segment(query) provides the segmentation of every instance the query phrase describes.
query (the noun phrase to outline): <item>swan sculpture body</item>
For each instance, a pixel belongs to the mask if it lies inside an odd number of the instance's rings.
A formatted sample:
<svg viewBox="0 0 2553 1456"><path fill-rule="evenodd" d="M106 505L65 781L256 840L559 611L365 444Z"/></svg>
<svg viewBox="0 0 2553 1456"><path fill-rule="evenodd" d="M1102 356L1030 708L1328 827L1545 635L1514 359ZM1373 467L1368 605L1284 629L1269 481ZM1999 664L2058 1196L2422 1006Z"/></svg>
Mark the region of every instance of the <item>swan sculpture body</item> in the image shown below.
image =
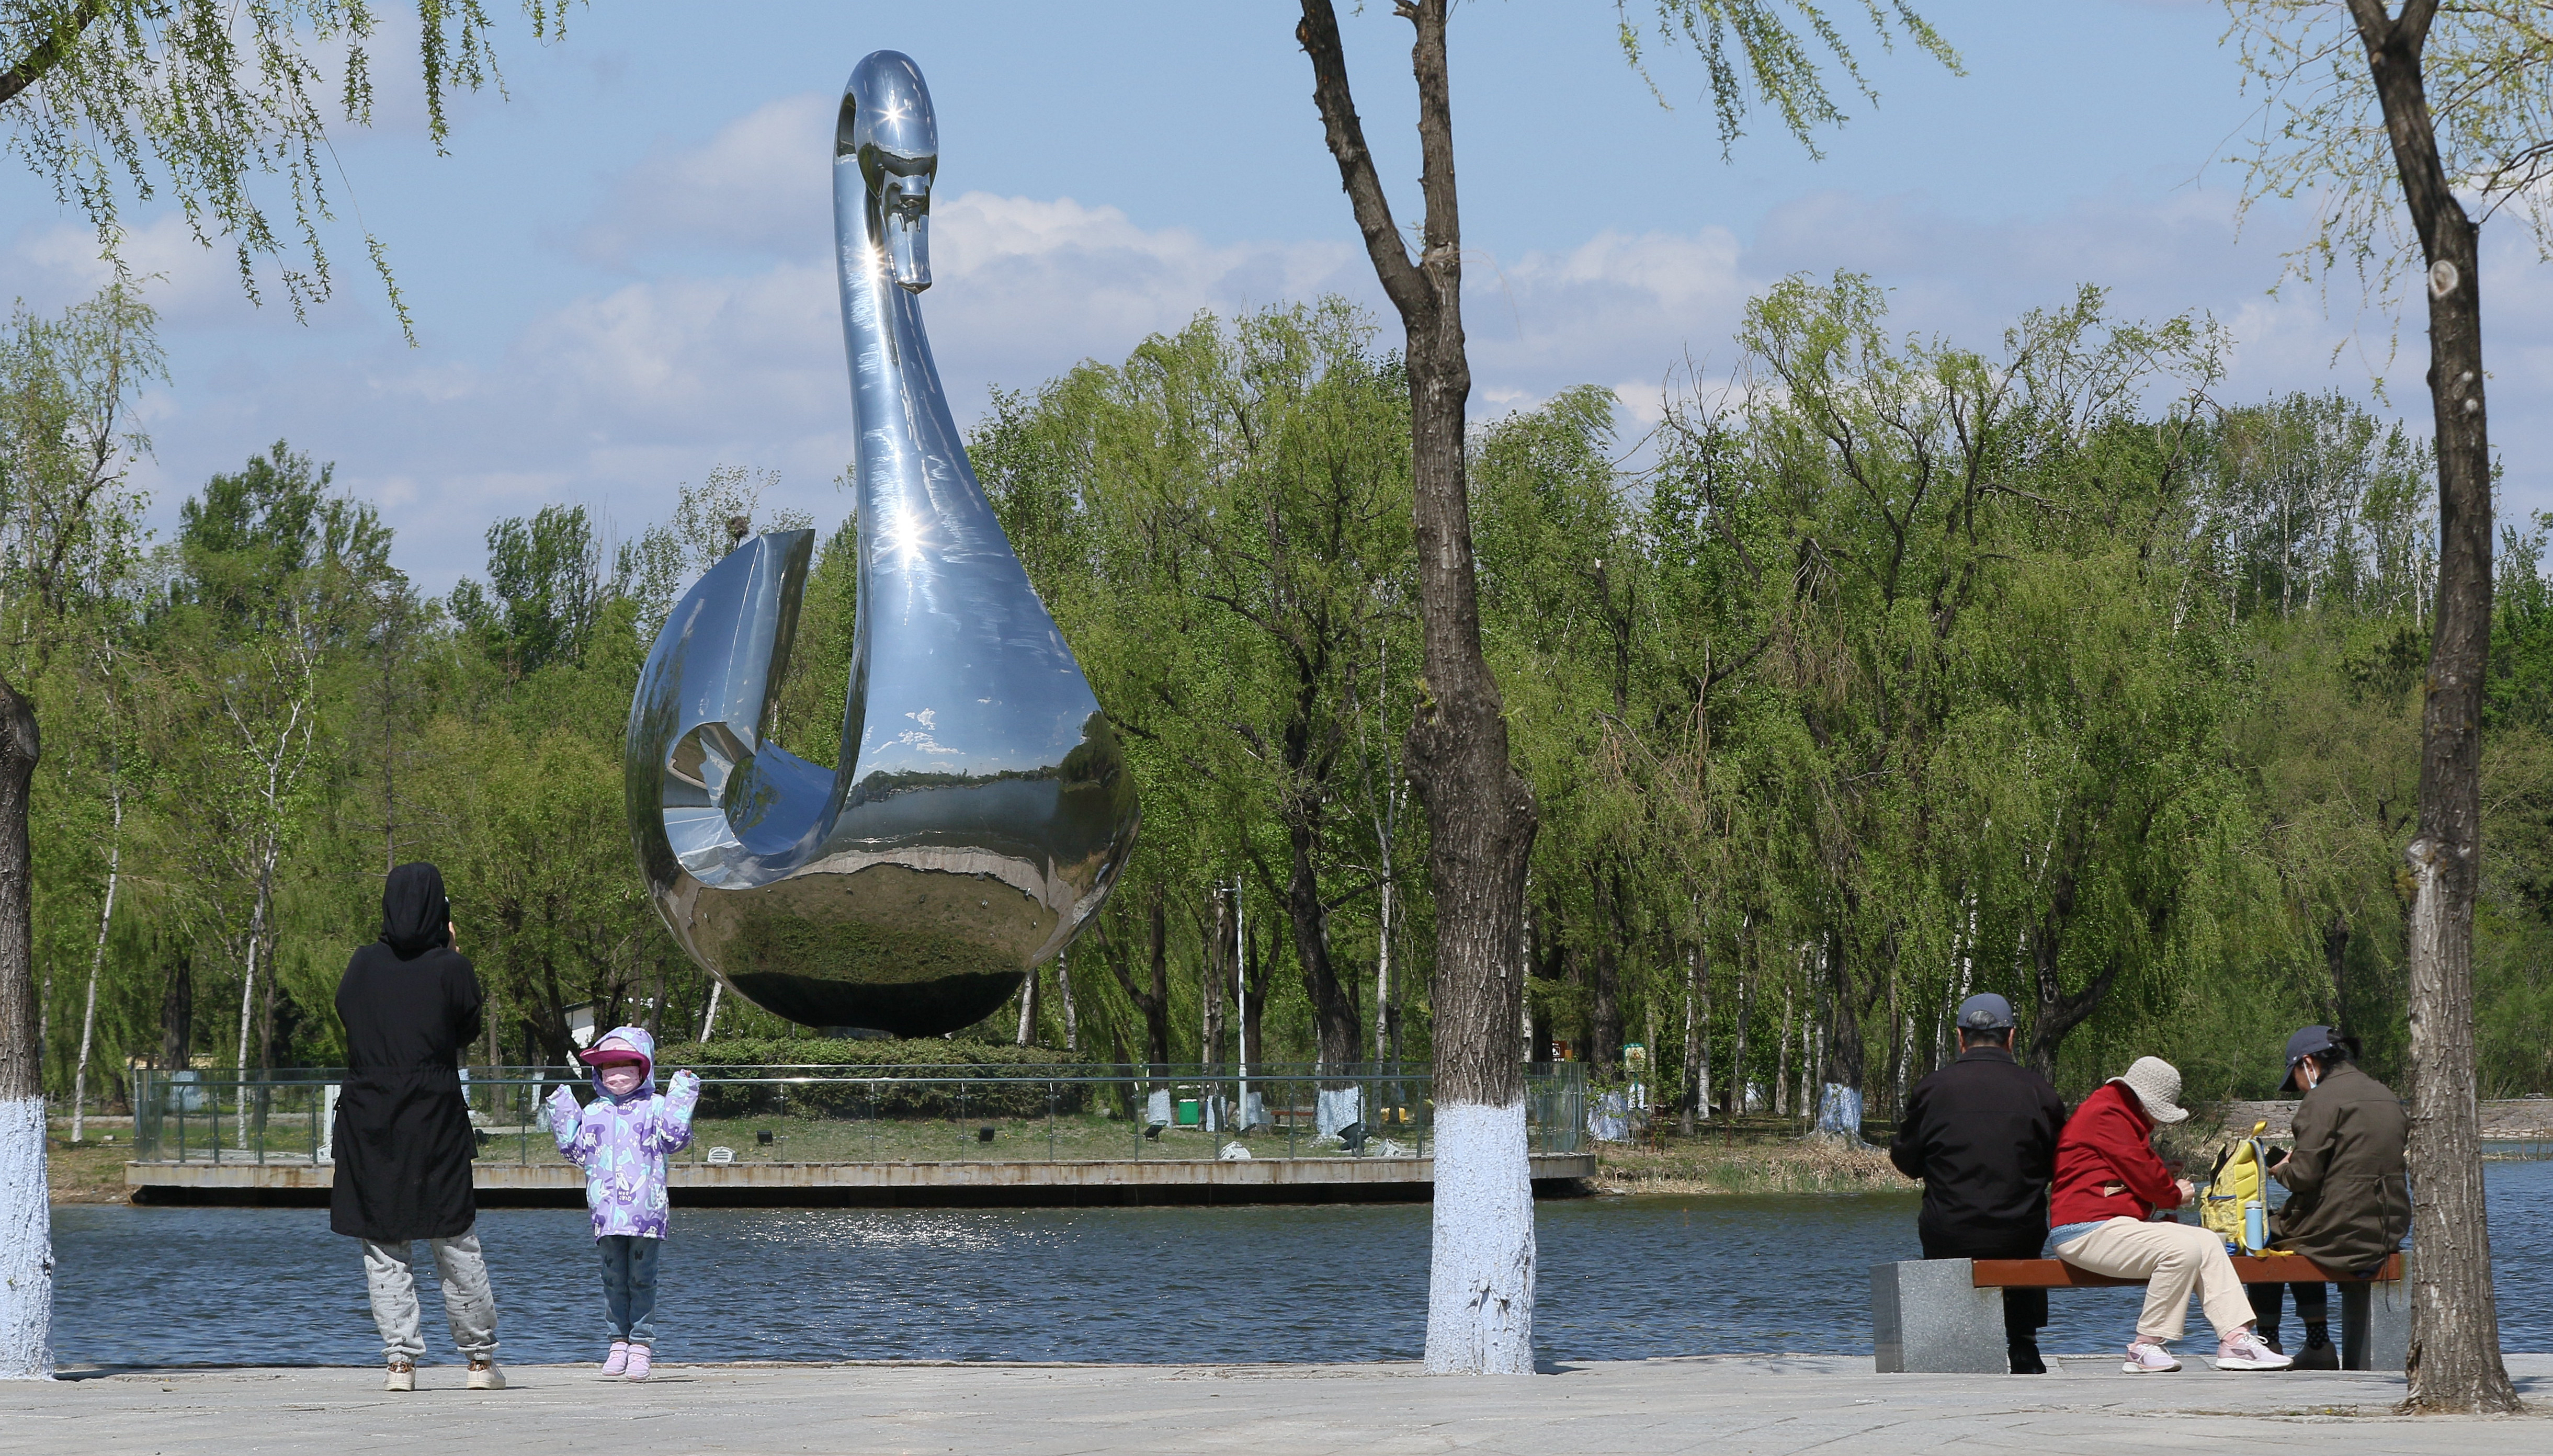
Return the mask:
<svg viewBox="0 0 2553 1456"><path fill-rule="evenodd" d="M915 1036L953 1031L998 1009L1028 971L1061 950L1104 899L1133 841L1139 808L1115 738L1071 653L1028 580L972 473L938 380L917 300L930 281L927 228L938 142L928 89L909 57L881 50L855 67L840 102L833 163L837 264L854 411L858 566L855 632L838 767L829 770L793 755L767 737L790 652L814 532L770 531L746 541L704 575L670 614L640 676L624 744L628 813L639 859L660 913L686 951L745 1000L805 1025Z"/></svg>

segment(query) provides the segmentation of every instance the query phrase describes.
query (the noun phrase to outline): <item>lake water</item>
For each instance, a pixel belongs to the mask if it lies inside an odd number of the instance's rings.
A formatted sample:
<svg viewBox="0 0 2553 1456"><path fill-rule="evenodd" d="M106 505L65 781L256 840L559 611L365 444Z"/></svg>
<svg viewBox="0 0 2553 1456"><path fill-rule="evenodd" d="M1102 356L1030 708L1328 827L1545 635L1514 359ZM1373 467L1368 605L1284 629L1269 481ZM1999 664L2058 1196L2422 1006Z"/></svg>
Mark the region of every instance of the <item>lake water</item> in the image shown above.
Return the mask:
<svg viewBox="0 0 2553 1456"><path fill-rule="evenodd" d="M659 1353L667 1361L917 1358L1129 1362L1371 1361L1416 1359L1423 1343L1429 1210L1423 1205L1084 1210L678 1210L660 1273ZM1587 1199L1540 1204L1536 1341L1546 1361L1743 1352L1869 1353L1868 1265L1915 1256L1912 1195ZM73 1206L56 1209L57 1358L64 1364L369 1364L379 1355L355 1244L328 1232L324 1210ZM479 1221L500 1305L503 1359L525 1364L598 1359L605 1336L590 1223L580 1210L487 1209ZM2553 1162L2491 1164L2491 1212L2504 1349L2553 1352ZM2125 1342L2142 1295L2133 1289L2058 1292L2049 1351L2107 1350ZM424 1290L429 1360L452 1360L436 1292ZM2206 1331L2193 1308L2192 1342Z"/></svg>

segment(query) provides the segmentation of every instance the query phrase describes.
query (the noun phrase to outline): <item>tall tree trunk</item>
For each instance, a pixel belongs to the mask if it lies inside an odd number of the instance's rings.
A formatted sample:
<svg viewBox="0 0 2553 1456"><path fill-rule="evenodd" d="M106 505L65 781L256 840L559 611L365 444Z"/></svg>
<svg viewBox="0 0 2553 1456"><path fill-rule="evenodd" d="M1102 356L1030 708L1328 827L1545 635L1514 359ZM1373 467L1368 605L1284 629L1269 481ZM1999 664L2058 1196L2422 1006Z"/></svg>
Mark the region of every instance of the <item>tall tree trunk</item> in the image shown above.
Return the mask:
<svg viewBox="0 0 2553 1456"><path fill-rule="evenodd" d="M1789 1111L1791 1051L1796 992L1794 986L1786 982L1780 1036L1777 1046L1777 1063L1774 1085L1772 1111L1778 1116L1787 1116Z"/></svg>
<svg viewBox="0 0 2553 1456"><path fill-rule="evenodd" d="M1679 1100L1679 1131L1688 1138L1694 1134L1697 1115L1709 1117L1711 1096L1707 1085L1708 986L1701 972L1698 951L1687 949L1688 972L1684 998L1684 1018L1682 1055L1683 1092Z"/></svg>
<svg viewBox="0 0 2553 1456"><path fill-rule="evenodd" d="M1820 958L1828 994L1824 1041L1819 1050L1819 1068L1803 1098L1815 1097L1817 1131L1850 1140L1858 1140L1868 1071L1860 1022L1859 991L1849 970L1844 932L1840 926L1829 926Z"/></svg>
<svg viewBox="0 0 2553 1456"><path fill-rule="evenodd" d="M1166 962L1166 913L1162 891L1155 885L1145 897L1147 983L1139 984L1128 950L1117 937L1103 935L1104 959L1123 992L1145 1022L1145 1061L1156 1076L1169 1061L1170 1030Z"/></svg>
<svg viewBox="0 0 2553 1456"><path fill-rule="evenodd" d="M1522 939L1523 960L1532 979L1554 981L1566 978L1569 963L1559 942L1549 905L1528 920ZM1528 995L1521 1021L1528 1038L1527 1062L1537 1064L1552 1064L1558 1060L1558 1045L1548 996L1537 998Z"/></svg>
<svg viewBox="0 0 2553 1456"><path fill-rule="evenodd" d="M1593 877L1597 907L1596 926L1600 939L1591 960L1592 1001L1590 1064L1592 1077L1601 1083L1620 1075L1620 1061L1625 1037L1619 987L1619 954L1623 940L1623 918L1618 874L1610 867L1599 869Z"/></svg>
<svg viewBox="0 0 2553 1456"><path fill-rule="evenodd" d="M1338 974L1328 936L1328 912L1320 896L1313 855L1319 830L1318 823L1306 814L1289 827L1290 870L1284 898L1306 998L1313 1012L1317 1059L1324 1068L1341 1068L1359 1061L1360 1023L1351 990Z"/></svg>
<svg viewBox="0 0 2553 1456"><path fill-rule="evenodd" d="M2492 605L2492 499L2479 294L2478 229L2455 197L2440 161L2420 61L2437 0L2409 0L2394 19L2381 0L2350 0L2425 263L2440 517L2436 623L2425 685L2417 835L2406 850L2415 882L2410 941L2409 1046L2411 1076L2409 1171L2414 1188L2413 1317L2407 1368L2411 1409L2493 1413L2519 1407L2500 1355L2479 1141L2471 953L2481 830L2480 720Z"/></svg>
<svg viewBox="0 0 2553 1456"><path fill-rule="evenodd" d="M1310 58L1325 135L1379 280L1403 323L1411 408L1413 485L1425 694L1415 706L1409 740L1410 775L1429 821L1428 868L1437 910L1435 1020L1436 1174L1426 1366L1431 1373L1529 1373L1535 1253L1522 1070L1511 1040L1521 1015L1522 978L1516 966L1527 860L1537 822L1529 785L1511 764L1500 695L1481 647L1464 446L1470 378L1460 306L1461 241L1446 50L1447 0L1408 0L1395 8L1415 26L1411 61L1417 94L1424 210L1421 253L1412 261L1389 210L1355 109L1334 8L1328 0L1304 0L1297 38Z"/></svg>
<svg viewBox="0 0 2553 1456"><path fill-rule="evenodd" d="M110 784L112 819L109 863L102 908L85 994L78 1057L75 1064L71 1140L75 1145L83 1140L86 1080L93 1041L97 986L102 968L103 955L119 885L122 808L121 777L111 769Z"/></svg>
<svg viewBox="0 0 2553 1456"><path fill-rule="evenodd" d="M1723 1082L1722 1111L1733 1117L1745 1113L1748 1082L1748 1053L1758 959L1756 940L1751 934L1751 911L1741 918L1738 970L1739 982L1728 1073Z"/></svg>
<svg viewBox="0 0 2553 1456"><path fill-rule="evenodd" d="M1015 1045L1024 1049L1031 1045L1034 1032L1038 994L1039 967L1032 966L1024 978L1019 993L1019 1015Z"/></svg>
<svg viewBox="0 0 2553 1456"><path fill-rule="evenodd" d="M1209 895L1212 909L1211 923L1201 928L1205 941L1201 974L1201 1031L1200 1062L1212 1064L1225 1061L1226 1007L1235 988L1235 932L1231 900L1220 888Z"/></svg>
<svg viewBox="0 0 2553 1456"><path fill-rule="evenodd" d="M1169 991L1166 963L1166 914L1163 894L1157 889L1151 899L1147 920L1147 937L1151 991L1141 1002L1146 1019L1148 1058L1159 1070L1171 1061L1171 1033Z"/></svg>
<svg viewBox="0 0 2553 1456"><path fill-rule="evenodd" d="M0 679L0 1379L50 1379L54 1370L50 1336L54 1257L51 1250L46 1114L32 939L32 865L29 835L30 787L42 747L33 704Z"/></svg>
<svg viewBox="0 0 2553 1456"><path fill-rule="evenodd" d="M164 1070L183 1069L191 1065L193 1010L193 986L190 946L181 944L177 949L164 995L161 1018L162 1038L159 1065Z"/></svg>
<svg viewBox="0 0 2553 1456"><path fill-rule="evenodd" d="M1077 1059L1079 1053L1078 1036L1078 1019L1069 967L1068 952L1057 955L1055 977L1063 1024L1066 1055Z"/></svg>
<svg viewBox="0 0 2553 1456"><path fill-rule="evenodd" d="M1394 884L1388 869L1380 888L1374 1044L1373 1053L1376 1062L1397 1063L1398 1058L1397 1010L1394 1005L1391 966L1391 924ZM1388 839L1384 843L1387 860L1390 849Z"/></svg>

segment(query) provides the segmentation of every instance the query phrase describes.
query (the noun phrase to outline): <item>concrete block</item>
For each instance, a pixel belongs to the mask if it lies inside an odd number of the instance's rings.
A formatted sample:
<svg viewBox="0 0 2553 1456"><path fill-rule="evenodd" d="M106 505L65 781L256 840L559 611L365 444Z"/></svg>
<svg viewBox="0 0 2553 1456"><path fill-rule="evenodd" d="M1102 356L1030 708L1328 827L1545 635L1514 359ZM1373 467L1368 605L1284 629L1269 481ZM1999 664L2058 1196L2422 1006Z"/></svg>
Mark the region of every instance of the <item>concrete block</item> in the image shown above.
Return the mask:
<svg viewBox="0 0 2553 1456"><path fill-rule="evenodd" d="M2411 1295L2406 1255L2403 1281L2372 1284L2344 1283L2337 1286L2341 1303L2343 1368L2350 1370L2396 1372L2406 1369L2411 1316Z"/></svg>
<svg viewBox="0 0 2553 1456"><path fill-rule="evenodd" d="M2010 1369L2001 1290L1974 1288L1972 1260L1953 1259L1881 1264L1870 1267L1876 1371L1882 1373L2008 1374Z"/></svg>

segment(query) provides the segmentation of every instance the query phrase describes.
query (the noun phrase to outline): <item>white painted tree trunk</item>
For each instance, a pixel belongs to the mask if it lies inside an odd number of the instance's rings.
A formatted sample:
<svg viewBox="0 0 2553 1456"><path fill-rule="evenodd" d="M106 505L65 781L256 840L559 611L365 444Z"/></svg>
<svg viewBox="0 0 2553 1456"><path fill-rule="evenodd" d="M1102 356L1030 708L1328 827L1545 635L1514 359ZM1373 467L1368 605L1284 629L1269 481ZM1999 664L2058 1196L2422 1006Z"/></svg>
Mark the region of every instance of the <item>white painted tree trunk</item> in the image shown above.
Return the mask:
<svg viewBox="0 0 2553 1456"><path fill-rule="evenodd" d="M1433 1230L1426 1368L1432 1374L1532 1374L1531 1329L1537 1256L1524 1103L1509 1105L1444 1104L1435 1109Z"/></svg>
<svg viewBox="0 0 2553 1456"><path fill-rule="evenodd" d="M54 1366L50 1342L53 1261L50 1239L50 1208L46 1146L46 1104L42 1095L0 1102L0 1380L51 1380Z"/></svg>
<svg viewBox="0 0 2553 1456"><path fill-rule="evenodd" d="M711 1039L722 989L722 982L713 976L713 990L706 1009L700 1040L705 1046Z"/></svg>

